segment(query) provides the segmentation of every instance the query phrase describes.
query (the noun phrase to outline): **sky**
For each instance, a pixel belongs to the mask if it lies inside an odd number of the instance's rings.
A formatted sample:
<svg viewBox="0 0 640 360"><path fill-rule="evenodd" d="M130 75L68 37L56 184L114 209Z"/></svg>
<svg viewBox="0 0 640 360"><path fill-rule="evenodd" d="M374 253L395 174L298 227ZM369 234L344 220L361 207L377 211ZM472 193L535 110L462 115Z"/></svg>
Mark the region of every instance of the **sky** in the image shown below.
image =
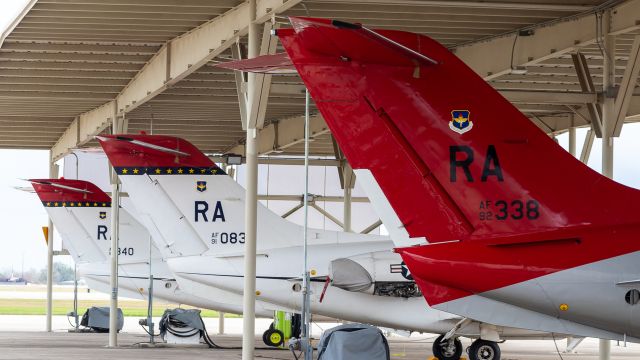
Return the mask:
<svg viewBox="0 0 640 360"><path fill-rule="evenodd" d="M20 179L48 177L48 151L0 150L0 197L3 206L0 206L0 246L0 270L11 269L19 273L23 263L25 270L32 268L43 268L46 264L46 247L41 227L47 225L47 214L35 195L13 188L28 186L26 182ZM615 140L614 179L623 184L640 189L640 169L638 158L640 151L640 124L629 124L624 127L621 137ZM303 167L288 169L260 166L260 193L299 195L303 193ZM312 167L310 192L317 194L341 195L337 182L336 168ZM28 0L0 0L0 32L6 27L26 4ZM371 213L371 209L359 204L354 204L353 214L362 214L358 219L354 218L354 230L362 229L375 220L375 214ZM600 140L596 138L588 165L598 171L600 170L601 146ZM317 228L338 229L325 218L315 216L310 225ZM275 211L282 214L296 203L272 202L268 206ZM342 203L324 204L327 210L341 219ZM580 153L586 129L578 129L578 154ZM557 137L559 144L566 148L568 144L568 136L564 134ZM295 222L302 222L302 212L300 211L290 218ZM70 257L58 257L56 261L71 262ZM365 196L357 186L353 196ZM287 173L289 178L282 178L282 173ZM301 181L290 181L293 177ZM238 180L242 180L242 170ZM59 237L54 241L59 244Z"/></svg>

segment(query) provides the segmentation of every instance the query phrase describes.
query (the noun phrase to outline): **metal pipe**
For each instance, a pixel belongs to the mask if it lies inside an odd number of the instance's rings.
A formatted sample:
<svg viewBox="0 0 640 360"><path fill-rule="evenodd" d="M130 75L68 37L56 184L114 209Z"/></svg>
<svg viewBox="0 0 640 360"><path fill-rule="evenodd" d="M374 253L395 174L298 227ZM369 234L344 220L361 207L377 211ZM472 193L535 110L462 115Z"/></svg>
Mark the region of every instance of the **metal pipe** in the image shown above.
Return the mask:
<svg viewBox="0 0 640 360"><path fill-rule="evenodd" d="M303 286L302 325L301 334L303 344L304 360L313 360L313 348L311 345L311 305L310 298L311 294L310 283L310 275L308 265L308 230L309 190L309 133L310 111L310 96L308 88L305 93L305 109L304 154L305 162L304 166L305 172L304 211L303 246Z"/></svg>
<svg viewBox="0 0 640 360"><path fill-rule="evenodd" d="M244 270L243 317L242 360L253 360L255 343L255 313L256 291L257 207L257 186L258 168L257 149L258 133L256 127L256 119L248 118L247 125L246 148L246 164L247 168L245 216L245 239ZM257 7L256 0L249 0L249 13L250 19L248 33L248 58L253 58L259 55L258 27L255 23ZM255 73L249 73L247 87L249 97L247 114L252 114L251 107L256 105L257 100L255 94Z"/></svg>
<svg viewBox="0 0 640 360"><path fill-rule="evenodd" d="M46 331L51 333L52 329L53 292L53 257L54 253L53 242L54 225L50 217L48 223L47 246L47 287L46 292L47 296L46 311ZM53 161L51 152L50 157L49 178L57 178L58 174L58 166Z"/></svg>
<svg viewBox="0 0 640 360"><path fill-rule="evenodd" d="M149 328L150 338L150 343L154 345L154 337L153 308L153 292L154 278L152 270L152 238L153 237L149 236L149 261L148 265L149 273L149 277L148 300L148 307L147 324Z"/></svg>

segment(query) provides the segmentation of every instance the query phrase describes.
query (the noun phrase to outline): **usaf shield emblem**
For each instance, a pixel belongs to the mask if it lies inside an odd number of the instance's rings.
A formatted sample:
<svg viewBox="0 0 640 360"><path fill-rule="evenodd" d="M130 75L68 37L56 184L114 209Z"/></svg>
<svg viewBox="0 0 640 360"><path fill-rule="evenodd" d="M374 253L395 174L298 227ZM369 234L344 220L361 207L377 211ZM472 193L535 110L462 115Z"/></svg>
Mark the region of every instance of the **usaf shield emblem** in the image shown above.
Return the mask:
<svg viewBox="0 0 640 360"><path fill-rule="evenodd" d="M196 190L200 192L203 192L207 190L207 185L206 181L197 181L196 186Z"/></svg>
<svg viewBox="0 0 640 360"><path fill-rule="evenodd" d="M99 218L103 220L106 219L106 212L101 212L103 211L99 212Z"/></svg>
<svg viewBox="0 0 640 360"><path fill-rule="evenodd" d="M449 123L450 129L457 133L461 134L465 133L469 131L473 128L473 123L470 119L470 111L466 110L451 110L452 119Z"/></svg>

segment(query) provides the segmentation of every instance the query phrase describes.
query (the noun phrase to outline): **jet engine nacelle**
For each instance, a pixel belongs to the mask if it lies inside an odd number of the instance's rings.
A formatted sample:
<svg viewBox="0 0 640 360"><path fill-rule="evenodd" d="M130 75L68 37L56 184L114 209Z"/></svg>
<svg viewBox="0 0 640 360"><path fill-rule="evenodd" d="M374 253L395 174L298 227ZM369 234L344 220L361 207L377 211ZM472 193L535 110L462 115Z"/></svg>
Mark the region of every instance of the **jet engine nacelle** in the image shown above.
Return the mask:
<svg viewBox="0 0 640 360"><path fill-rule="evenodd" d="M331 262L329 273L332 280L331 285L350 292L361 292L379 296L407 297L422 296L409 271L399 255L389 250L385 251L373 252L346 258L337 259Z"/></svg>

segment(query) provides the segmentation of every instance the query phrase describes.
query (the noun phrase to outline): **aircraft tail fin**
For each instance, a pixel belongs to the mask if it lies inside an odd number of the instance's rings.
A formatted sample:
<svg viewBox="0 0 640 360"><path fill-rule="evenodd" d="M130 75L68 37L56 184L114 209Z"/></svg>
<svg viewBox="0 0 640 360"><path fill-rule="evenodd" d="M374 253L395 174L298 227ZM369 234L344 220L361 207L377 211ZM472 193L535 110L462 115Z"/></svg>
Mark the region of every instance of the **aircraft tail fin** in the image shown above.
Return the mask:
<svg viewBox="0 0 640 360"><path fill-rule="evenodd" d="M173 256L202 254L210 250L217 255L242 253L245 240L244 228L245 190L191 143L181 138L158 135L109 135L98 138L110 161L123 183L140 214L148 218L150 222L162 236L161 240ZM300 227L285 220L259 203L258 208L258 232L267 236L259 242L259 248L275 248L299 244Z"/></svg>
<svg viewBox="0 0 640 360"><path fill-rule="evenodd" d="M58 232L62 237L65 246L77 263L107 261L107 256L100 245L99 240L109 243L106 233L108 225L108 214L110 214L111 198L94 184L86 181L60 178L62 179L33 179L29 180L51 219Z"/></svg>
<svg viewBox="0 0 640 360"><path fill-rule="evenodd" d="M640 210L640 192L617 183L596 173L566 152L449 50L427 36L397 31L367 29L359 25L319 19L291 18L293 29L278 29L277 35L352 167L370 171L411 238L425 238L430 242L489 238L517 234L543 232L570 227L634 223Z"/></svg>
<svg viewBox="0 0 640 360"><path fill-rule="evenodd" d="M33 179L29 180L48 213L75 261L79 263L89 262L93 263L105 261L109 258L111 249L111 197L94 184L88 181L67 179ZM149 232L124 209L120 208L120 215L119 262L123 264L149 261ZM151 252L154 259L160 256L155 246Z"/></svg>

